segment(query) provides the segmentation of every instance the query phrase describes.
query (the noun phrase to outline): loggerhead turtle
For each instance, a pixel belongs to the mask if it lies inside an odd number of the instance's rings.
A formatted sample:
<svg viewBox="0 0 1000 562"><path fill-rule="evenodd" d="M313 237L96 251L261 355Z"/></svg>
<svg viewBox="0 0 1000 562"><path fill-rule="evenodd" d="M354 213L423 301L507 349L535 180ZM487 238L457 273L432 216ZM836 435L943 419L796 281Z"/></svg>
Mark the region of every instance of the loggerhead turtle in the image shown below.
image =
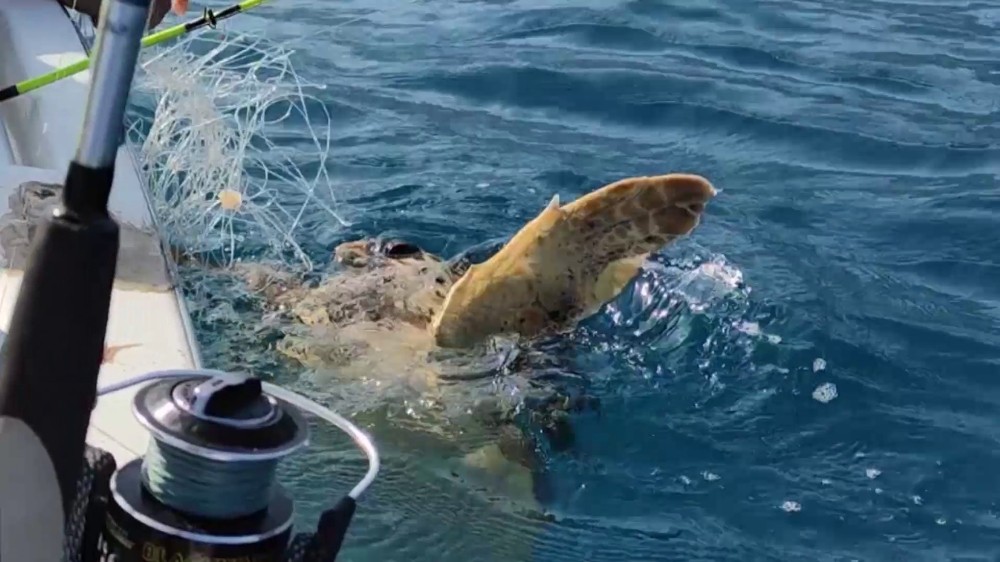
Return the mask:
<svg viewBox="0 0 1000 562"><path fill-rule="evenodd" d="M333 253L340 270L313 286L300 285L292 276L255 263L241 266L251 287L260 291L269 307L294 321L277 349L308 367L335 372L338 378L362 377L388 387L397 383L425 395L439 393L444 371L436 355L443 349L477 349L495 336L514 335L529 339L566 329L619 294L636 274L648 254L691 232L699 223L702 212L716 191L704 177L688 174L625 178L601 188L561 207L556 195L539 215L525 225L492 257L476 265L448 262L406 241L365 239L342 243ZM466 458L471 463L492 471L499 455L530 470L535 468L532 441L508 419L493 412L489 415L500 431L499 443L490 454L480 450ZM549 437L568 441L565 411L573 406L556 392L558 399L544 400L538 416Z"/></svg>

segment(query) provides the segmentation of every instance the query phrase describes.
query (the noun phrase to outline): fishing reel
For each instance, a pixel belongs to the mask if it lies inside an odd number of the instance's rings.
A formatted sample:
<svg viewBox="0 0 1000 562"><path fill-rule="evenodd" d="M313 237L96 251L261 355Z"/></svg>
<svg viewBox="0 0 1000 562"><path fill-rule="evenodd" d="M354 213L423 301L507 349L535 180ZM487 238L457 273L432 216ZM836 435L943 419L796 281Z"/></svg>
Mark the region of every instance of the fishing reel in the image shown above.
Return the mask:
<svg viewBox="0 0 1000 562"><path fill-rule="evenodd" d="M146 454L117 469L110 454L90 448L72 516L67 523L66 559L87 562L331 562L336 559L360 496L376 478L379 467L379 453L368 436L348 420L295 393L247 375L207 370L182 370L150 373L97 391L99 396L146 382L135 395L131 409L137 421L151 433ZM308 444L309 431L302 412L309 412L330 422L348 434L368 458L369 468L362 480L332 508L323 513L316 531L297 534L293 540L294 501L275 477L280 461Z"/></svg>

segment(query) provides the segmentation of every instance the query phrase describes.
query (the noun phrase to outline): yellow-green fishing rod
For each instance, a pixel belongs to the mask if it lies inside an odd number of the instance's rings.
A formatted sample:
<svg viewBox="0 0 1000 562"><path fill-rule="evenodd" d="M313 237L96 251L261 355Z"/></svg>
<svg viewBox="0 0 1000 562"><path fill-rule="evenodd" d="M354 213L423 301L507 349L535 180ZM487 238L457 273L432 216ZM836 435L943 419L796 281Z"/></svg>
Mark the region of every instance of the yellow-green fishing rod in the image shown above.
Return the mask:
<svg viewBox="0 0 1000 562"><path fill-rule="evenodd" d="M144 48L173 39L206 26L214 28L219 21L261 5L266 0L245 0L217 12L206 9L202 17L185 23L176 25L163 30L146 35L141 41L141 47ZM47 73L4 88L0 90L0 102L10 99L79 73L89 68L91 58L87 57L79 61L54 70Z"/></svg>

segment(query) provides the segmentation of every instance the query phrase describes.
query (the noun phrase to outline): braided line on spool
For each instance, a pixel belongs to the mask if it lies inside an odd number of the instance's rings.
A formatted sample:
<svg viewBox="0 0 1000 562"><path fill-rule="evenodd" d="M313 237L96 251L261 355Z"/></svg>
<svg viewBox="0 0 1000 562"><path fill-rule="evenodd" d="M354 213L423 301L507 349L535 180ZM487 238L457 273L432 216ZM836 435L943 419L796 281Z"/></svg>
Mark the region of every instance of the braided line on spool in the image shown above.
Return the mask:
<svg viewBox="0 0 1000 562"><path fill-rule="evenodd" d="M201 457L152 438L142 464L142 481L147 490L160 502L184 513L212 519L232 519L247 516L266 509L271 501L275 488L276 472L280 459L268 459L257 461L219 461Z"/></svg>
<svg viewBox="0 0 1000 562"><path fill-rule="evenodd" d="M369 436L346 418L311 400L274 384L263 382L263 388L269 395L283 400L336 426L349 436L368 459L368 468L364 476L348 493L348 497L357 500L374 482L380 470L381 462L379 451ZM153 381L189 378L193 375L214 376L228 376L227 372L218 370L204 369L194 370L177 369L150 372L98 388L98 397L104 396L139 384Z"/></svg>

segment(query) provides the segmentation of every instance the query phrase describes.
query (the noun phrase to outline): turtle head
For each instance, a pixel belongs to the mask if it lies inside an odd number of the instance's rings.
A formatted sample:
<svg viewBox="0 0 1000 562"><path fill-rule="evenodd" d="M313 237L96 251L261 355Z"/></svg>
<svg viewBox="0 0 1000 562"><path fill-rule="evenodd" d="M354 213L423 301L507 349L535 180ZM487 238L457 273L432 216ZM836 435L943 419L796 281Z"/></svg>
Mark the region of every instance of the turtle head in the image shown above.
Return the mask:
<svg viewBox="0 0 1000 562"><path fill-rule="evenodd" d="M440 261L437 257L426 252L417 245L407 241L393 238L388 239L378 238L366 238L342 243L334 249L334 260L339 264L348 268L365 269L382 267L396 263L409 263L423 261Z"/></svg>
<svg viewBox="0 0 1000 562"><path fill-rule="evenodd" d="M438 311L454 281L455 276L449 264L437 256L408 241L394 238L365 238L339 244L334 251L334 259L341 267L341 274L335 276L327 286L331 288L336 287L339 300L372 303L366 306L378 310L382 317L394 317L406 320L415 325L425 325Z"/></svg>

